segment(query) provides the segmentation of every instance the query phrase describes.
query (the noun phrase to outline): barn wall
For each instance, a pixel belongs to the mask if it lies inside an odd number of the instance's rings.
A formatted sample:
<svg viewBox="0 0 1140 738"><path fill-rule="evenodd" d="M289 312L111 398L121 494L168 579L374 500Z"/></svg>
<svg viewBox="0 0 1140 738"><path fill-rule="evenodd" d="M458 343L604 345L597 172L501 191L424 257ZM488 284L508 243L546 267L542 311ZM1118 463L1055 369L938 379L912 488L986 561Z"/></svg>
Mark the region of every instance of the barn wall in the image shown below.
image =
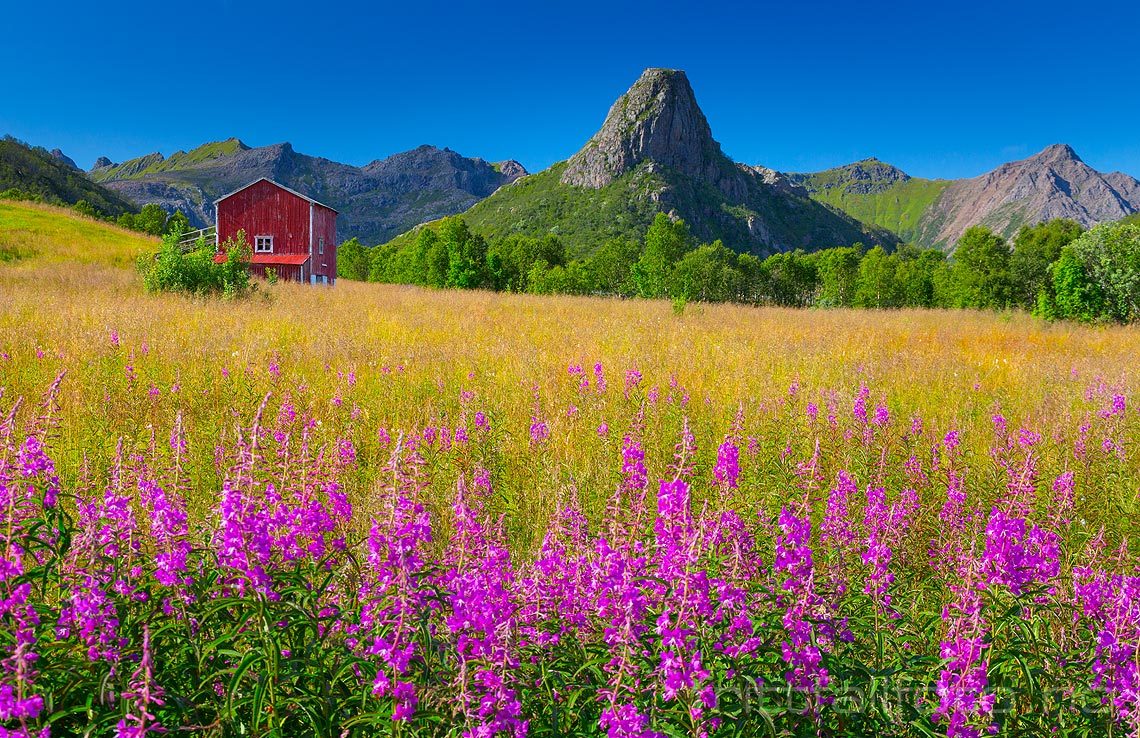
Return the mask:
<svg viewBox="0 0 1140 738"><path fill-rule="evenodd" d="M312 262L315 274L327 276L330 283L335 280L337 259L336 213L330 209L319 205L314 205L313 223L314 233ZM325 240L325 247L324 254L319 254L318 239L323 236Z"/></svg>
<svg viewBox="0 0 1140 738"><path fill-rule="evenodd" d="M218 203L217 224L219 241L223 243L228 239L235 238L239 230L244 229L251 249L254 245L254 237L258 235L270 235L274 237L274 253L309 253L309 202L269 182L261 181Z"/></svg>
<svg viewBox="0 0 1140 738"><path fill-rule="evenodd" d="M280 281L301 281L301 267L297 265L276 265L250 264L250 273L255 276L264 278L266 268L271 266L276 272Z"/></svg>

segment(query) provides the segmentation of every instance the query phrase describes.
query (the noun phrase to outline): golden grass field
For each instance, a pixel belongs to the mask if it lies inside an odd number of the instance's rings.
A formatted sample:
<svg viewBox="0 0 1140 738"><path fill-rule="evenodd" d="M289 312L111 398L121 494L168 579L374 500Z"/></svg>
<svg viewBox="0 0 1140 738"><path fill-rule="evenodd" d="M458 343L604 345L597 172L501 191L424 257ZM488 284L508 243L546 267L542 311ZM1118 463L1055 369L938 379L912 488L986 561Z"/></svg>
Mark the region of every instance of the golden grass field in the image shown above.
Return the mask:
<svg viewBox="0 0 1140 738"><path fill-rule="evenodd" d="M486 410L499 437L490 463L496 472L499 510L521 543L534 543L556 499L574 489L594 511L604 504L620 461L621 438L650 387L660 387L660 402L646 408L646 444L651 477L666 465L686 417L696 433L700 463L708 466L738 409L743 408L744 435L754 439L753 503L780 496L791 475L778 452L789 447L791 460L803 460L830 437L803 420L805 403L817 402L824 417L829 396L844 419L862 382L869 386L871 402L886 402L899 432L899 453L956 429L979 456L976 474L998 477L985 460L995 412L1036 429L1053 445L1042 462L1051 473L1075 463L1069 448L1083 417L1094 417L1112 391L1129 396L1129 419L1121 433L1136 439L1134 392L1140 333L1132 328L1047 324L1026 315L947 311L798 310L691 304L678 316L667 302L443 291L342 281L330 289L288 284L262 285L254 298L237 302L145 293L132 265L138 255L155 250L158 242L50 207L0 202L0 251L23 257L0 262L0 385L5 410L18 395L36 401L59 372L65 370L57 439L66 478L75 479L84 456L108 459L118 439L141 449L153 433L164 438L180 413L193 442L203 507L219 484L213 444L247 423L266 393L289 397L321 421L329 436L352 432L364 461L354 495L365 501L386 455L377 432L469 423L471 409ZM1112 505L1102 509L1103 520L1123 536L1132 524L1119 518L1136 511L1137 458L1131 452L1113 466ZM829 477L843 464L872 474L883 460L859 458L836 442L825 464ZM592 380L596 361L604 367L610 391L581 393L566 367L580 363ZM537 391L538 415L550 423L551 440L536 452L528 436ZM621 392L630 368L645 376L629 399ZM920 416L926 430L922 443L905 434L913 416ZM475 393L472 403L460 401L463 390ZM596 430L603 421L612 429L604 437Z"/></svg>

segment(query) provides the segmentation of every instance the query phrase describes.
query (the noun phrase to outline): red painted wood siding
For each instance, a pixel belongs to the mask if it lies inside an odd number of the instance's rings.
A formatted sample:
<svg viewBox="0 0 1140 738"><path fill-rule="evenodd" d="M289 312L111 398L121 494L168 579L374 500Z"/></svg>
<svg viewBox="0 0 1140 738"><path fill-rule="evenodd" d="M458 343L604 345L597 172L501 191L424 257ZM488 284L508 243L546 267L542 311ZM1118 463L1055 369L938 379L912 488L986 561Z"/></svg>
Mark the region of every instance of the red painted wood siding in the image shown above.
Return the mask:
<svg viewBox="0 0 1140 738"><path fill-rule="evenodd" d="M255 237L259 235L273 236L273 253L309 253L310 202L267 181L260 181L218 203L217 224L219 242L223 243L228 239L235 238L239 230L244 230L251 249L255 246Z"/></svg>
<svg viewBox="0 0 1140 738"><path fill-rule="evenodd" d="M314 234L312 258L313 274L326 276L329 283L334 283L337 271L337 255L336 212L321 205L313 205L313 228ZM324 252L320 254L320 238L324 238Z"/></svg>
<svg viewBox="0 0 1140 738"><path fill-rule="evenodd" d="M292 265L274 265L250 264L250 273L255 276L265 278L266 274L266 268L270 268L274 269L278 278L283 281L301 281L301 267ZM307 272L305 282L309 282Z"/></svg>

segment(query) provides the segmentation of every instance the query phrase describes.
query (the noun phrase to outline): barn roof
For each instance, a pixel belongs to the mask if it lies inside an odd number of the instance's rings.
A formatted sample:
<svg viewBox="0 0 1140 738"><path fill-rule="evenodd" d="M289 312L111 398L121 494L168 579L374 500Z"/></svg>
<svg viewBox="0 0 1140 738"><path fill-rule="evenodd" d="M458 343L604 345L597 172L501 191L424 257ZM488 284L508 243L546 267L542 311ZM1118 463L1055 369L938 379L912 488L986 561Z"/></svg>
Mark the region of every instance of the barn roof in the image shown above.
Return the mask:
<svg viewBox="0 0 1140 738"><path fill-rule="evenodd" d="M309 202L331 210L335 213L340 213L336 209L307 196L266 177L262 177L222 196L214 201L214 205L254 185L264 181L301 198Z"/></svg>
<svg viewBox="0 0 1140 738"><path fill-rule="evenodd" d="M291 253L277 254L256 253L250 256L249 263L254 264L277 265L301 265L307 262L310 258L307 253L295 254ZM216 253L213 260L217 263L225 263L227 256L224 252Z"/></svg>

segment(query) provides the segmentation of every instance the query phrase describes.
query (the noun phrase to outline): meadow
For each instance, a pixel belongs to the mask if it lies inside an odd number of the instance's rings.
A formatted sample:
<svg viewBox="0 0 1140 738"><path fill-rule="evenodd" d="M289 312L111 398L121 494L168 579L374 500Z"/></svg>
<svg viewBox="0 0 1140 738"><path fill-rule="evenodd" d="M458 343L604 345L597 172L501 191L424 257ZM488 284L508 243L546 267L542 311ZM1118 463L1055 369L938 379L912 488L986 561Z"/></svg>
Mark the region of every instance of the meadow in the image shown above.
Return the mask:
<svg viewBox="0 0 1140 738"><path fill-rule="evenodd" d="M6 735L141 735L160 731L207 735L985 735L1136 735L1140 727L1140 577L1137 569L1138 427L1134 388L1140 334L1133 328L1044 323L1019 312L804 310L689 304L678 314L668 302L445 291L340 281L332 290L277 283L241 301L146 295L131 264L159 242L46 207L0 202L0 323L0 490L3 494L0 714Z"/></svg>

